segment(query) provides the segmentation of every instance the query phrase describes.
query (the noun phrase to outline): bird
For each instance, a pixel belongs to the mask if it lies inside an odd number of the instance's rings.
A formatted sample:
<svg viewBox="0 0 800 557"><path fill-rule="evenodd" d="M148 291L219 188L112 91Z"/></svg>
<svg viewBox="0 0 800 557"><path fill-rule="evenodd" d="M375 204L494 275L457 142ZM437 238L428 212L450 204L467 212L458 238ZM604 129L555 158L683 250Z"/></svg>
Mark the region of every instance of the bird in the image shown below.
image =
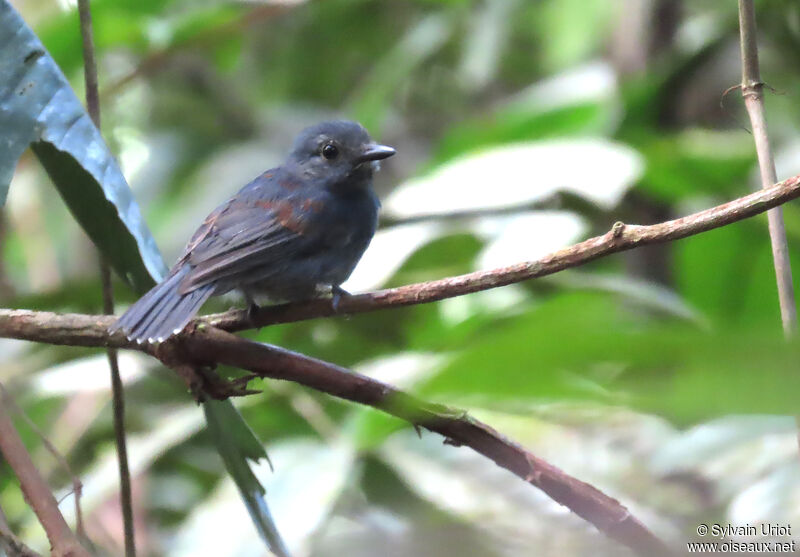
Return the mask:
<svg viewBox="0 0 800 557"><path fill-rule="evenodd" d="M251 314L259 309L255 300L265 297L271 301L295 301L312 298L330 291L335 310L341 297L348 294L339 286L349 277L375 234L380 203L372 187L373 176L382 160L396 154L394 148L374 142L364 127L356 122L341 120L323 122L305 129L297 136L285 163L261 174L210 213L193 235L167 276L131 306L109 329L110 334L123 331L128 339L140 343L159 343L182 331L208 298L235 291L243 293Z"/></svg>

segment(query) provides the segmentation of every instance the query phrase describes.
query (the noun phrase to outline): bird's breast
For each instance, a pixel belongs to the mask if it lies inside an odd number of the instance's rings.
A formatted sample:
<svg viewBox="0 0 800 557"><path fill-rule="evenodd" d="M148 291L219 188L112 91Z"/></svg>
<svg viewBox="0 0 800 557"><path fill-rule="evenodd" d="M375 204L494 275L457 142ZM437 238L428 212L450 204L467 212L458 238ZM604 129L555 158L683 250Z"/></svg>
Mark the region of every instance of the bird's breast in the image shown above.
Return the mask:
<svg viewBox="0 0 800 557"><path fill-rule="evenodd" d="M377 221L377 205L370 191L365 192L345 197L325 192L324 197L308 198L301 203L303 215L319 225L320 239L327 245L333 247L340 247L369 240L375 232Z"/></svg>

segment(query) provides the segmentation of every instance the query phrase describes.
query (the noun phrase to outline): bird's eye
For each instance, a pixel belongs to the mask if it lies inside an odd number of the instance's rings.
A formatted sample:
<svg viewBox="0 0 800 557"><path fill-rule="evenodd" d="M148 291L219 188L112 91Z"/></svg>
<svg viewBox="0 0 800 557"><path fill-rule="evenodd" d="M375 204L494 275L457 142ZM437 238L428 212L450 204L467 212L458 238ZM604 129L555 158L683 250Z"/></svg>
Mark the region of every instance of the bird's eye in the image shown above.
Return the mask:
<svg viewBox="0 0 800 557"><path fill-rule="evenodd" d="M338 156L339 152L338 148L332 144L326 144L322 149L322 153L323 157L329 160L336 158Z"/></svg>

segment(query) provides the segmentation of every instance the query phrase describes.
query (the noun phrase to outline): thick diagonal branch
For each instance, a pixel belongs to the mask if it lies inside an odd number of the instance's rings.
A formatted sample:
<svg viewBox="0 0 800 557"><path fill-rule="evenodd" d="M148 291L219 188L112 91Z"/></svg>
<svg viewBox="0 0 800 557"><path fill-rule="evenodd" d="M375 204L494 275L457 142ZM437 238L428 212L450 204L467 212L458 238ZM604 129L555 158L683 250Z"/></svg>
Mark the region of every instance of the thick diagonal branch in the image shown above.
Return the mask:
<svg viewBox="0 0 800 557"><path fill-rule="evenodd" d="M168 351L170 365L181 359L202 364L224 364L247 370L261 377L291 381L343 399L373 407L442 435L453 445L468 446L545 492L553 499L593 524L605 534L646 555L660 555L668 553L664 545L617 501L535 456L486 425L467 416L464 412L441 405L424 402L389 385L329 363L276 347L257 343L209 326L189 327L177 339L157 348L105 336L105 318L40 312L0 310L0 334L20 338L44 327L58 332L58 336L50 336L48 342L84 346L102 346L110 342L118 347L138 349L161 357Z"/></svg>
<svg viewBox="0 0 800 557"><path fill-rule="evenodd" d="M664 555L668 553L664 545L620 503L592 486L569 475L534 455L485 424L468 416L462 411L420 400L389 385L327 362L274 346L260 344L211 327L189 334L184 342L191 356L246 369L261 377L288 380L343 399L367 405L444 436L449 444L469 447L543 491L555 501L565 506L609 536L645 555Z"/></svg>

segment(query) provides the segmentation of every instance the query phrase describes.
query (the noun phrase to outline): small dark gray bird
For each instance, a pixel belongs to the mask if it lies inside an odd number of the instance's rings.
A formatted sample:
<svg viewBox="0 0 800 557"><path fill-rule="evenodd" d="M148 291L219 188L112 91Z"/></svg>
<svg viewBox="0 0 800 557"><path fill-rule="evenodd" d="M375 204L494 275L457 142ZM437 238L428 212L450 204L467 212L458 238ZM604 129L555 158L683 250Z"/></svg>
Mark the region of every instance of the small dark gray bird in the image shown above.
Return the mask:
<svg viewBox="0 0 800 557"><path fill-rule="evenodd" d="M195 233L167 277L129 308L110 328L110 332L121 330L138 343L159 342L181 331L209 297L235 290L242 291L253 310L256 296L265 296L272 300L290 301L310 298L329 288L335 301L345 293L339 286L349 277L376 231L379 202L372 189L372 179L379 161L395 154L394 148L374 143L361 124L347 121L333 121L306 128L296 139L290 155L283 165L265 172L212 212Z"/></svg>

